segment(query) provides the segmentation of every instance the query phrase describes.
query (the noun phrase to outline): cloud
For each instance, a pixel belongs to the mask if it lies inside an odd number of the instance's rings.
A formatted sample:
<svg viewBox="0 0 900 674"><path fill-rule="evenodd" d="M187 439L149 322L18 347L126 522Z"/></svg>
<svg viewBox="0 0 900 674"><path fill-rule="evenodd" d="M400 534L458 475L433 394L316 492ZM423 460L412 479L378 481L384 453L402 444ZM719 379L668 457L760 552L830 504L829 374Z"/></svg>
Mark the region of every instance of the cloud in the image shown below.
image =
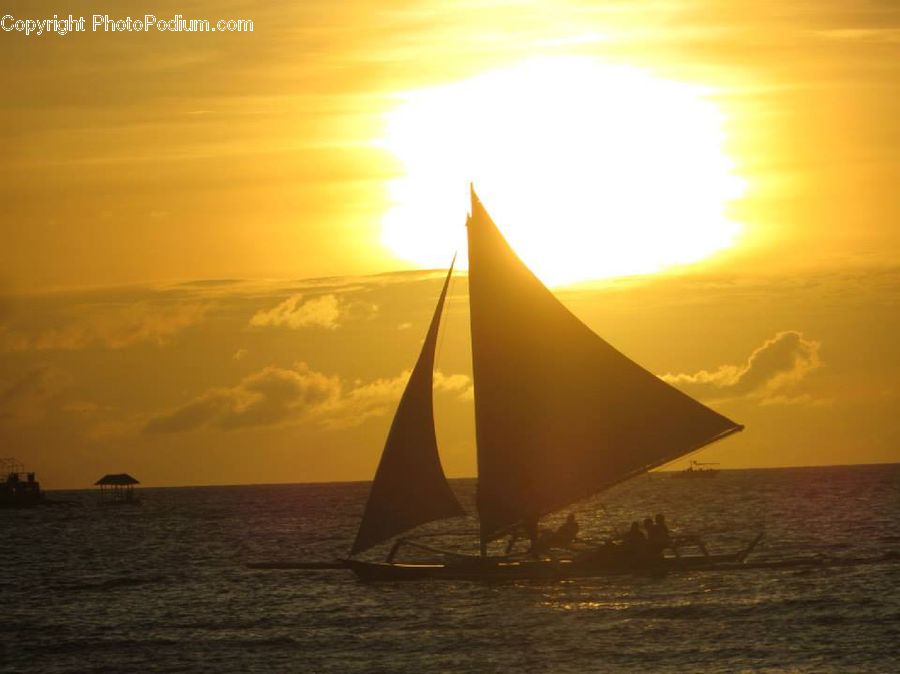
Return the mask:
<svg viewBox="0 0 900 674"><path fill-rule="evenodd" d="M410 375L410 371L406 370L396 377L378 379L368 383L357 381L347 393L335 399L319 411L317 421L327 428L334 429L354 427L371 418L391 413L396 408ZM435 393L456 393L459 400L471 399L471 379L463 374L445 375L437 370L433 378L433 389Z"/></svg>
<svg viewBox="0 0 900 674"><path fill-rule="evenodd" d="M324 295L302 302L303 295L298 294L288 298L276 306L268 310L260 310L250 319L250 325L259 327L274 326L287 327L297 329L308 327L321 327L333 330L337 328L343 312L342 304L335 294Z"/></svg>
<svg viewBox="0 0 900 674"><path fill-rule="evenodd" d="M820 31L817 33L826 39L832 40L858 42L865 42L889 44L895 44L900 43L900 29L892 27L870 27L868 28L839 28Z"/></svg>
<svg viewBox="0 0 900 674"><path fill-rule="evenodd" d="M797 385L812 372L823 365L819 355L820 343L805 338L801 332L783 330L754 350L743 365L723 365L712 371L704 370L691 374L665 374L662 379L700 397L725 398L746 397L758 399L763 404L792 404L813 402L809 395L792 396L785 393Z"/></svg>
<svg viewBox="0 0 900 674"><path fill-rule="evenodd" d="M146 433L171 433L191 430L206 426L227 430L274 425L304 417L313 409L340 395L340 383L338 379L312 370L304 363L298 363L291 369L269 367L246 377L236 386L229 388L214 388L174 411L157 416L150 420L145 427Z"/></svg>
<svg viewBox="0 0 900 674"><path fill-rule="evenodd" d="M283 327L298 330L302 328L317 327L335 331L346 320L363 316L371 318L378 312L378 305L364 302L348 302L332 293L303 301L303 295L293 295L274 307L257 311L250 320L250 325L258 327Z"/></svg>
<svg viewBox="0 0 900 674"><path fill-rule="evenodd" d="M293 329L300 329L310 327L319 327L331 330L337 329L345 321L361 317L374 317L379 307L375 304L357 301L348 302L333 292L303 301L303 294L292 295L271 309L257 311L250 320L250 325L257 327L285 327Z"/></svg>
<svg viewBox="0 0 900 674"><path fill-rule="evenodd" d="M69 379L63 374L45 365L34 367L11 381L0 381L0 424L25 424L37 422L46 415L51 404L59 399L62 393L69 383Z"/></svg>
<svg viewBox="0 0 900 674"><path fill-rule="evenodd" d="M34 330L16 330L0 326L0 351L78 350L97 345L112 349L120 349L145 341L150 341L162 345L168 342L180 331L200 321L206 310L205 305L191 304L177 304L173 306L160 306L142 302L126 305L88 305L73 309L69 315L57 318L58 326Z"/></svg>
<svg viewBox="0 0 900 674"><path fill-rule="evenodd" d="M80 415L88 415L95 414L110 408L105 408L95 402L84 400L73 400L62 405L61 410L68 413Z"/></svg>
<svg viewBox="0 0 900 674"><path fill-rule="evenodd" d="M188 431L206 427L227 430L280 425L307 421L332 430L354 427L371 418L388 414L395 408L409 377L408 371L392 378L381 378L368 382L356 381L346 389L339 378L312 370L304 363L298 363L291 368L268 367L245 378L234 387L211 389L179 408L152 418L144 427L144 433L172 433ZM466 375L447 375L437 372L434 379L435 392L456 393L462 399L468 395L472 384Z"/></svg>
<svg viewBox="0 0 900 674"><path fill-rule="evenodd" d="M436 391L455 392L459 392L460 396L466 397L471 388L471 380L468 376L461 374L445 375L438 370L434 375L434 387Z"/></svg>
<svg viewBox="0 0 900 674"><path fill-rule="evenodd" d="M350 428L361 424L370 418L382 416L389 413L396 405L400 398L409 375L408 371L394 378L382 378L366 383L357 381L350 390L332 400L318 412L316 421L326 428L333 429Z"/></svg>
<svg viewBox="0 0 900 674"><path fill-rule="evenodd" d="M12 330L5 326L0 326L0 351L7 352L20 352L29 350L31 344L31 340L27 335L20 332Z"/></svg>

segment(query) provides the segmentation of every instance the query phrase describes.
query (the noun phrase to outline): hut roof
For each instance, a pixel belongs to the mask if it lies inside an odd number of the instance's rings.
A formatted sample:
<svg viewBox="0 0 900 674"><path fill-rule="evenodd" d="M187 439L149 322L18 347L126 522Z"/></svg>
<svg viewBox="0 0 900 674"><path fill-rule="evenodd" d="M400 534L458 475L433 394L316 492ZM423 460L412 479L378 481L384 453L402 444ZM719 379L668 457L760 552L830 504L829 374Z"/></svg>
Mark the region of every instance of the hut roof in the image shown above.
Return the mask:
<svg viewBox="0 0 900 674"><path fill-rule="evenodd" d="M139 484L138 480L126 473L120 474L108 474L99 479L94 485L130 485Z"/></svg>

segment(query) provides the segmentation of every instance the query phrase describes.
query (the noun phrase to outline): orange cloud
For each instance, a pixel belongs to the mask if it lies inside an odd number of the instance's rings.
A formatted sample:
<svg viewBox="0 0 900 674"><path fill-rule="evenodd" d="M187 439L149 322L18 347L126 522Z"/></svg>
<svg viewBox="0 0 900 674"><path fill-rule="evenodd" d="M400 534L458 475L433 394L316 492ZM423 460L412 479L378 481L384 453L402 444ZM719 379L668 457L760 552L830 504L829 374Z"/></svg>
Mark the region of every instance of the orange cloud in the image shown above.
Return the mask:
<svg viewBox="0 0 900 674"><path fill-rule="evenodd" d="M168 433L186 431L206 426L229 430L259 426L268 426L303 417L311 409L339 395L341 382L335 377L330 377L312 370L304 363L298 363L291 369L268 367L245 378L236 387L212 389L185 405L171 412L160 415L150 420L144 431L150 433Z"/></svg>
<svg viewBox="0 0 900 674"><path fill-rule="evenodd" d="M819 355L820 343L806 338L798 331L782 331L766 341L751 353L743 365L723 365L714 370L701 370L692 374L668 374L661 376L664 380L699 396L721 398L746 397L758 399L763 404L793 404L813 401L809 395L791 396L784 393L803 381L811 372L823 366Z"/></svg>
<svg viewBox="0 0 900 674"><path fill-rule="evenodd" d="M367 383L356 382L355 386L344 395L331 401L319 411L318 420L322 425L330 429L347 428L359 425L368 419L390 413L395 409L410 375L408 370L393 378L383 378ZM436 393L457 393L460 400L471 396L471 381L469 377L461 374L445 375L439 371L434 373L433 388Z"/></svg>
<svg viewBox="0 0 900 674"><path fill-rule="evenodd" d="M47 366L42 365L32 368L19 377L7 382L0 381L0 424L11 425L34 423L45 417L51 404L58 400L69 383L69 377Z"/></svg>
<svg viewBox="0 0 900 674"><path fill-rule="evenodd" d="M0 351L55 350L77 350L97 345L112 349L120 349L145 341L155 342L161 345L166 343L184 329L199 322L206 310L206 306L197 304L180 304L161 306L145 303L122 305L109 305L81 307L74 310L68 316L60 317L56 326L33 332L0 328Z"/></svg>
<svg viewBox="0 0 900 674"><path fill-rule="evenodd" d="M314 371L305 363L296 363L293 368L268 367L245 378L234 387L211 389L183 406L152 418L143 429L147 433L175 433L207 427L228 430L304 422L313 422L331 430L355 427L373 417L383 416L394 410L409 377L408 370L393 378L381 378L365 383L358 381L346 391L338 377ZM461 399L470 394L471 382L466 375L444 375L438 371L435 375L434 386L437 392L457 393Z"/></svg>
<svg viewBox="0 0 900 674"><path fill-rule="evenodd" d="M304 302L301 294L294 295L286 299L271 309L257 311L250 320L250 325L257 327L285 327L293 329L300 329L310 327L319 327L333 330L339 327L344 321L361 314L373 315L377 310L377 305L354 302L349 303L332 293L315 297Z"/></svg>
<svg viewBox="0 0 900 674"><path fill-rule="evenodd" d="M302 302L303 295L295 295L288 298L276 306L268 310L260 310L250 319L250 325L259 327L272 326L278 326L296 329L308 327L321 327L329 329L336 329L342 316L344 309L341 303L334 294L328 294Z"/></svg>

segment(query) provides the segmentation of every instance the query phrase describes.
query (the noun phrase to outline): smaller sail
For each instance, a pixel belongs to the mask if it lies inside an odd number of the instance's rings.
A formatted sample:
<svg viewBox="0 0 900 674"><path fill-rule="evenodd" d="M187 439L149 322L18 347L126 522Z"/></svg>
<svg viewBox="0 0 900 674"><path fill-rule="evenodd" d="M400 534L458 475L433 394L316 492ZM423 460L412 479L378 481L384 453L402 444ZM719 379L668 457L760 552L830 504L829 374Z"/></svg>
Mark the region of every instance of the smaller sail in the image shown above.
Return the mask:
<svg viewBox="0 0 900 674"><path fill-rule="evenodd" d="M446 479L439 458L433 418L433 370L440 319L453 269L451 262L424 344L401 399L389 432L357 536L350 554L355 555L416 526L433 521L465 514Z"/></svg>

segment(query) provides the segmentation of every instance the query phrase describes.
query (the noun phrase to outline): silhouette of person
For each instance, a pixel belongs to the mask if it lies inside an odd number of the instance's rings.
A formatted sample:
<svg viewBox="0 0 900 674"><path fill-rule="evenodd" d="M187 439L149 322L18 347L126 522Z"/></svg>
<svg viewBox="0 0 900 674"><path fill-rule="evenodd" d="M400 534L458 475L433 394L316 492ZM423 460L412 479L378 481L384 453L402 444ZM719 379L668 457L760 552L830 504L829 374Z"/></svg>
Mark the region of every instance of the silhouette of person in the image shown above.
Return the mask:
<svg viewBox="0 0 900 674"><path fill-rule="evenodd" d="M647 540L638 522L633 521L629 530L623 538L623 550L630 554L635 555L642 553L646 546Z"/></svg>
<svg viewBox="0 0 900 674"><path fill-rule="evenodd" d="M649 554L654 557L661 557L665 547L669 544L668 537L668 532L662 514L657 514L657 524L650 518L645 518L643 524L647 534L647 549Z"/></svg>
<svg viewBox="0 0 900 674"><path fill-rule="evenodd" d="M671 542L670 533L665 520L665 516L661 513L655 514L655 529L657 538L667 547Z"/></svg>
<svg viewBox="0 0 900 674"><path fill-rule="evenodd" d="M575 539L579 530L579 526L573 514L569 514L566 521L555 531L553 543L555 547L568 547Z"/></svg>
<svg viewBox="0 0 900 674"><path fill-rule="evenodd" d="M523 521L522 525L525 535L529 539L531 548L533 551L536 547L539 539L539 535L538 516L532 516L527 518Z"/></svg>
<svg viewBox="0 0 900 674"><path fill-rule="evenodd" d="M530 542L528 554L535 556L547 551L552 547L554 534L550 531L541 529L538 524L539 516L535 515L524 519L522 523L522 529Z"/></svg>

